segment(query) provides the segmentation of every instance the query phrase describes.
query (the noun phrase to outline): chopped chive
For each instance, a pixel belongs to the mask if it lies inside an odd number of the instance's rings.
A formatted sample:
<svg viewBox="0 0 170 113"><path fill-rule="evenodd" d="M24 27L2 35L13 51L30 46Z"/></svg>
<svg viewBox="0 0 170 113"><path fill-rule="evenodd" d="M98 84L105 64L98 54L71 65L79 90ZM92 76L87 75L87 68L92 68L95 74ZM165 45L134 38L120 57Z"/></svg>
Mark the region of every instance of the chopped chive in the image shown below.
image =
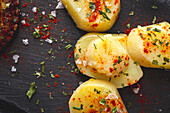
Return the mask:
<svg viewBox="0 0 170 113"><path fill-rule="evenodd" d="M75 59L75 60L79 59L79 54L76 54Z"/></svg>
<svg viewBox="0 0 170 113"><path fill-rule="evenodd" d="M102 14L103 18L106 18L107 20L111 20L110 19L105 12L104 12L100 10L98 10L101 16Z"/></svg>
<svg viewBox="0 0 170 113"><path fill-rule="evenodd" d="M95 48L96 50L97 48L95 44L93 44Z"/></svg>
<svg viewBox="0 0 170 113"><path fill-rule="evenodd" d="M80 109L82 108L78 107L73 106L73 109L78 110L82 110Z"/></svg>
<svg viewBox="0 0 170 113"><path fill-rule="evenodd" d="M152 64L157 65L158 65L158 61L156 60L154 60L153 59Z"/></svg>
<svg viewBox="0 0 170 113"><path fill-rule="evenodd" d="M98 35L96 36L99 37L103 42L104 40L104 39Z"/></svg>
<svg viewBox="0 0 170 113"><path fill-rule="evenodd" d="M154 16L154 18L152 22L154 25L156 22L156 16Z"/></svg>
<svg viewBox="0 0 170 113"><path fill-rule="evenodd" d="M107 104L106 103L106 100L102 98L99 103L103 105Z"/></svg>
<svg viewBox="0 0 170 113"><path fill-rule="evenodd" d="M151 8L153 9L157 9L159 8L155 5L152 5Z"/></svg>
<svg viewBox="0 0 170 113"><path fill-rule="evenodd" d="M132 11L128 14L131 16L135 15L134 14L134 11Z"/></svg>

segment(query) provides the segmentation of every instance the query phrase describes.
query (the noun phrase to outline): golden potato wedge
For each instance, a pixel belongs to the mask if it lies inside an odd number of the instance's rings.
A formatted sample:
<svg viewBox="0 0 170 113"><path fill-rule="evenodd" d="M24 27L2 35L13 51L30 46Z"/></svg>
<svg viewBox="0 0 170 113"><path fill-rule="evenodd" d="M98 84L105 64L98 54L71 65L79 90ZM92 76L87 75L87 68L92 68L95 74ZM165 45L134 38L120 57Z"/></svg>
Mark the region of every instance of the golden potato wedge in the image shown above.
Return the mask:
<svg viewBox="0 0 170 113"><path fill-rule="evenodd" d="M128 51L132 59L138 63L140 65L146 67L157 68L161 68L170 69L170 43L170 24L166 22L161 22L163 23L160 23L148 26L143 26L145 27L138 26L138 28L133 29L130 33L127 40L127 45Z"/></svg>
<svg viewBox="0 0 170 113"><path fill-rule="evenodd" d="M109 30L114 24L117 18L120 11L120 0L61 0L64 5L74 21L76 23L77 27L85 31L92 32L103 32Z"/></svg>
<svg viewBox="0 0 170 113"><path fill-rule="evenodd" d="M79 86L76 90L71 97L69 101L69 105L70 113L111 113L109 112L116 113L116 112L123 113L127 113L127 111L119 94L116 88L112 83L102 80L97 80L91 79L87 81Z"/></svg>
<svg viewBox="0 0 170 113"><path fill-rule="evenodd" d="M143 75L143 73L139 65L138 65L131 59L126 50L126 41L127 35L123 34L112 34L92 33L88 33L80 38L77 42L74 53L75 61L76 64L81 73L82 73L88 76L99 79L103 79L111 82L114 83L117 88L123 88L123 87L131 85L137 82Z"/></svg>

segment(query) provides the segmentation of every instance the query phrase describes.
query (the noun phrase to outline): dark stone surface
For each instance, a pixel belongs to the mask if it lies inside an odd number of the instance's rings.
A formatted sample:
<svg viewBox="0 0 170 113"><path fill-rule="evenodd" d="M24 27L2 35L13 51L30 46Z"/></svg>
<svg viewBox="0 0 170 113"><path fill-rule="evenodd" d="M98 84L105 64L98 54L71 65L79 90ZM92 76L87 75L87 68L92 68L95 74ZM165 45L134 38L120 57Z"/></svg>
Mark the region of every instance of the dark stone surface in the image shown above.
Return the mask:
<svg viewBox="0 0 170 113"><path fill-rule="evenodd" d="M65 9L62 10L57 10L57 18L61 19L59 23L51 25L51 33L51 37L58 39L58 42L51 45L45 42L41 45L42 42L38 39L33 38L32 34L33 26L37 26L39 22L43 24L48 21L48 18L40 22L38 20L36 24L31 23L31 27L25 27L23 28L20 26L14 40L9 44L8 48L2 51L0 57L0 113L24 113L24 111L28 113L39 113L41 112L40 108L43 108L46 113L50 113L69 112L68 107L68 101L71 96L64 96L62 93L63 91L69 94L73 92L77 87L80 81L85 81L89 79L89 78L79 73L75 75L75 74L69 71L73 70L71 65L65 65L69 62L74 65L73 55L70 59L68 57L73 50L76 41L87 32L78 29ZM125 105L128 106L130 102L132 107L127 107L129 113L157 113L162 110L163 111L159 113L170 113L170 106L168 105L170 101L170 72L168 71L157 69L142 68L144 72L144 77L137 83L141 85L141 89L137 95L133 93L132 88L137 86L136 84L130 87L119 89L120 94L123 100ZM126 32L127 28L126 24L130 23L133 28L139 25L151 24L154 16L158 17L157 18L157 22L166 21L170 21L170 0L140 0L137 3L136 0L121 0L121 11L118 19L115 25L106 33ZM29 19L34 18L34 13L30 10L36 5L42 11L50 12L50 11L55 9L56 4L57 4L55 0L33 0L35 3L35 5L29 4L26 8L20 7L22 13L26 13L27 10L29 10ZM36 76L31 75L36 71L41 69L40 62L45 60L45 70L46 78L41 77L37 79ZM37 86L37 90L33 97L29 100L26 95L29 88L29 83L33 82L35 81ZM8 52L16 50L18 51L14 54L18 54L20 58L17 64L15 64L12 58L13 54L9 55ZM10 70L12 65L15 65L19 74L13 77L10 76L13 74ZM29 39L29 46L24 46L22 42L23 37ZM53 74L58 74L62 77L53 79L50 76L50 71L53 71ZM65 47L69 43L74 46L66 52ZM158 10L153 10L150 5L154 5L158 6ZM53 49L54 55L49 55L48 52L52 47ZM52 99L49 98L49 92L53 92ZM20 5L22 5L29 0L22 0ZM129 16L130 11L134 11L134 16ZM64 43L67 38L70 42L66 44ZM39 100L39 105L35 105L38 98ZM65 67L65 69L59 69L58 66ZM57 82L57 87L54 87L54 82ZM47 82L51 87L46 87ZM51 60L53 56L57 57L53 60ZM23 20L23 16L21 16L20 20ZM61 36L63 36L64 41L62 41ZM61 45L61 50L57 47ZM66 28L65 32L61 31ZM10 80L11 86L8 85ZM58 54L54 51L57 50ZM48 6L51 4L51 7Z"/></svg>

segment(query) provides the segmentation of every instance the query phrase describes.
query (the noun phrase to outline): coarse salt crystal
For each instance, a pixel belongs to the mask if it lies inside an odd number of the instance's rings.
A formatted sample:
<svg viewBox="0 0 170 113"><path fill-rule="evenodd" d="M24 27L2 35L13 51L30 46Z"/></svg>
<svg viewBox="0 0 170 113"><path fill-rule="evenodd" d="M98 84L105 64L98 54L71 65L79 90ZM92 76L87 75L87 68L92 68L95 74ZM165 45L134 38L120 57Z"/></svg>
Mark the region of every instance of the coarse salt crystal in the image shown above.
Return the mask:
<svg viewBox="0 0 170 113"><path fill-rule="evenodd" d="M81 8L77 8L77 11L80 12Z"/></svg>
<svg viewBox="0 0 170 113"><path fill-rule="evenodd" d="M56 17L56 10L52 11L51 10L51 15L54 17Z"/></svg>
<svg viewBox="0 0 170 113"><path fill-rule="evenodd" d="M159 112L162 112L162 109L159 109Z"/></svg>
<svg viewBox="0 0 170 113"><path fill-rule="evenodd" d="M54 42L52 40L47 38L45 41L51 44Z"/></svg>
<svg viewBox="0 0 170 113"><path fill-rule="evenodd" d="M26 21L24 20L21 21L22 24L26 24Z"/></svg>
<svg viewBox="0 0 170 113"><path fill-rule="evenodd" d="M22 13L22 16L25 16L25 13Z"/></svg>
<svg viewBox="0 0 170 113"><path fill-rule="evenodd" d="M62 0L58 0L58 5L57 3L56 9L64 9L64 6L62 2L60 1Z"/></svg>
<svg viewBox="0 0 170 113"><path fill-rule="evenodd" d="M133 88L133 92L136 94L138 94L138 93L140 89L141 88Z"/></svg>
<svg viewBox="0 0 170 113"><path fill-rule="evenodd" d="M22 39L22 41L24 45L28 45L29 44L28 39Z"/></svg>
<svg viewBox="0 0 170 113"><path fill-rule="evenodd" d="M80 81L79 84L80 85L84 82Z"/></svg>
<svg viewBox="0 0 170 113"><path fill-rule="evenodd" d="M45 15L45 11L42 11L42 14Z"/></svg>
<svg viewBox="0 0 170 113"><path fill-rule="evenodd" d="M37 7L33 7L32 10L34 13L37 12Z"/></svg>
<svg viewBox="0 0 170 113"><path fill-rule="evenodd" d="M16 69L13 65L11 68L11 72L16 72Z"/></svg>
<svg viewBox="0 0 170 113"><path fill-rule="evenodd" d="M20 56L19 55L15 55L14 54L13 59L15 62L16 63L17 63Z"/></svg>

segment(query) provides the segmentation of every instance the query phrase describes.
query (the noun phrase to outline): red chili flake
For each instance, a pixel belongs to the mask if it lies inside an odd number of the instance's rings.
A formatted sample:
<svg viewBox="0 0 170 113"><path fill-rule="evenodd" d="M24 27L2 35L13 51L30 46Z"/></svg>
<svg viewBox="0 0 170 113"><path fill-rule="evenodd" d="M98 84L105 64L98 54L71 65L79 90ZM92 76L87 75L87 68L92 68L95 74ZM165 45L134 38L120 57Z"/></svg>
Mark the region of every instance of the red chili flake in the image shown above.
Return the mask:
<svg viewBox="0 0 170 113"><path fill-rule="evenodd" d="M97 27L98 25L99 24L94 24L90 27Z"/></svg>
<svg viewBox="0 0 170 113"><path fill-rule="evenodd" d="M55 76L56 78L60 78L60 77L57 73Z"/></svg>
<svg viewBox="0 0 170 113"><path fill-rule="evenodd" d="M91 108L90 113L97 113L99 111L97 111L93 109L92 110Z"/></svg>
<svg viewBox="0 0 170 113"><path fill-rule="evenodd" d="M115 0L114 6L115 5L119 3L119 0Z"/></svg>
<svg viewBox="0 0 170 113"><path fill-rule="evenodd" d="M56 19L54 19L53 22L56 23Z"/></svg>
<svg viewBox="0 0 170 113"><path fill-rule="evenodd" d="M50 87L50 85L47 85L47 87Z"/></svg>
<svg viewBox="0 0 170 113"><path fill-rule="evenodd" d="M106 112L110 112L111 110L111 108L109 106L106 111Z"/></svg>
<svg viewBox="0 0 170 113"><path fill-rule="evenodd" d="M118 61L118 59L115 59L113 63L117 63Z"/></svg>
<svg viewBox="0 0 170 113"><path fill-rule="evenodd" d="M26 23L24 25L28 27L30 27L30 24Z"/></svg>
<svg viewBox="0 0 170 113"><path fill-rule="evenodd" d="M63 108L60 107L57 109L61 110Z"/></svg>
<svg viewBox="0 0 170 113"><path fill-rule="evenodd" d="M148 41L146 44L146 46L149 46L150 45Z"/></svg>
<svg viewBox="0 0 170 113"><path fill-rule="evenodd" d="M112 100L111 103L113 106L116 106L116 104L115 100Z"/></svg>
<svg viewBox="0 0 170 113"><path fill-rule="evenodd" d="M132 83L128 83L128 86L132 85L130 84Z"/></svg>
<svg viewBox="0 0 170 113"><path fill-rule="evenodd" d="M2 55L5 59L8 58L8 57L4 52Z"/></svg>
<svg viewBox="0 0 170 113"><path fill-rule="evenodd" d="M94 12L89 16L88 20L89 18L89 22L95 22L97 18L98 14L95 12Z"/></svg>
<svg viewBox="0 0 170 113"><path fill-rule="evenodd" d="M68 52L70 53L69 57L70 59L73 54L73 50L72 52Z"/></svg>
<svg viewBox="0 0 170 113"><path fill-rule="evenodd" d="M55 81L54 86L55 87L57 87L57 83Z"/></svg>
<svg viewBox="0 0 170 113"><path fill-rule="evenodd" d="M124 32L128 35L131 31L132 29L132 28L128 29Z"/></svg>
<svg viewBox="0 0 170 113"><path fill-rule="evenodd" d="M22 7L26 7L27 5L27 4L26 2L23 6L22 4Z"/></svg>
<svg viewBox="0 0 170 113"><path fill-rule="evenodd" d="M113 68L109 68L110 72L113 72L115 70Z"/></svg>
<svg viewBox="0 0 170 113"><path fill-rule="evenodd" d="M66 30L66 29L67 28L63 29L63 32L67 31Z"/></svg>
<svg viewBox="0 0 170 113"><path fill-rule="evenodd" d="M117 11L113 11L113 14L117 13L115 12Z"/></svg>
<svg viewBox="0 0 170 113"><path fill-rule="evenodd" d="M145 47L143 51L145 52L143 53L149 53L149 52Z"/></svg>

